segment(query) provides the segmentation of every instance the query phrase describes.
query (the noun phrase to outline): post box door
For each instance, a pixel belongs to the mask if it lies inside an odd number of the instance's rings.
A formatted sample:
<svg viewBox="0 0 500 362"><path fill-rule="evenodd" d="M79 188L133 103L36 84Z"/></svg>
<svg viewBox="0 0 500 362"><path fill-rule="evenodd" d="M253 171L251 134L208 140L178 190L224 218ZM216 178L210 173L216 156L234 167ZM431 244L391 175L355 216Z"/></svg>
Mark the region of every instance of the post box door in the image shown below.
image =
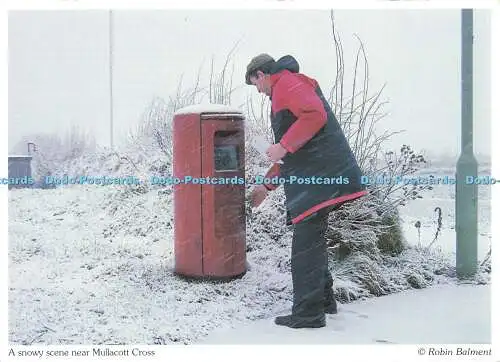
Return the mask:
<svg viewBox="0 0 500 362"><path fill-rule="evenodd" d="M205 275L227 276L243 273L246 267L245 262L246 249L245 200L245 184L202 185L203 249L203 271ZM245 175L244 160L244 137L243 122L224 119L211 119L202 121L202 176L230 179L236 177L244 180Z"/></svg>

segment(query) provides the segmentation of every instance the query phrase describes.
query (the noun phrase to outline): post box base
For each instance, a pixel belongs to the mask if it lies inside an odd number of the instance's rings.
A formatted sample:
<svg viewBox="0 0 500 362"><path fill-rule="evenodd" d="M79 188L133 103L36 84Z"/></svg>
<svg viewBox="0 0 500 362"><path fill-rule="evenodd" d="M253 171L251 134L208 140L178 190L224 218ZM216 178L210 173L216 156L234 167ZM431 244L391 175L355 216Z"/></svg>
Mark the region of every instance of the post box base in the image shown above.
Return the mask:
<svg viewBox="0 0 500 362"><path fill-rule="evenodd" d="M241 278L246 274L247 270L245 270L245 271L239 274L232 276L219 276L203 275L205 276L192 275L182 274L178 272L174 271L174 275L181 278L187 281L205 282L229 282Z"/></svg>

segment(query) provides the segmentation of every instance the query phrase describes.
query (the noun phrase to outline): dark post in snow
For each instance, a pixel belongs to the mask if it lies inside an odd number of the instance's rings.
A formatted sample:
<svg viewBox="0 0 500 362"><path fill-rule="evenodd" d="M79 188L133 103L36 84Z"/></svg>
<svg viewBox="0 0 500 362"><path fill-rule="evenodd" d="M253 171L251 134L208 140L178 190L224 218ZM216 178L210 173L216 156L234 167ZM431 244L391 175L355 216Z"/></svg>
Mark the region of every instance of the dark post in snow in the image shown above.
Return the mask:
<svg viewBox="0 0 500 362"><path fill-rule="evenodd" d="M109 12L109 74L110 108L110 146L112 150L114 148L113 141L113 74L112 70L113 64L112 62L113 58L113 30L112 13L112 9Z"/></svg>
<svg viewBox="0 0 500 362"><path fill-rule="evenodd" d="M36 152L37 150L35 143L31 142L29 142L27 143L28 151L28 155L31 155L31 151Z"/></svg>
<svg viewBox="0 0 500 362"><path fill-rule="evenodd" d="M477 178L478 165L473 152L473 13L472 9L462 9L461 16L462 37L461 44L461 115L462 121L461 144L461 153L457 163L455 208L456 218L455 226L456 232L456 266L457 276L462 279L474 276L477 270L477 186L474 182L468 183L466 179Z"/></svg>

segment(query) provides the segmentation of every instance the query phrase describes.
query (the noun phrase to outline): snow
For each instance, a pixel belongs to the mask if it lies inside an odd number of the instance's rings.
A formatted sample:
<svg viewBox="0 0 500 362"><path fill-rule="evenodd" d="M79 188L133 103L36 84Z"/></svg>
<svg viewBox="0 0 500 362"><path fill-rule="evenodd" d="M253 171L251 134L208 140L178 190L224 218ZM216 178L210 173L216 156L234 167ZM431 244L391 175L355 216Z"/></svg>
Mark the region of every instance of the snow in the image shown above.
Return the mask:
<svg viewBox="0 0 500 362"><path fill-rule="evenodd" d="M288 275L280 274L265 265L252 266L260 260L249 257L249 272L239 280L223 284L186 281L173 275L174 258L171 208L172 200L168 190L153 190L146 194L124 193L119 186L93 186L79 187L74 185L50 190L22 190L10 194L9 241L9 303L10 307L9 330L11 343L78 344L146 344L187 343L205 336L210 330L229 325L239 320L254 319L272 315L285 307L288 302L290 279Z"/></svg>
<svg viewBox="0 0 500 362"><path fill-rule="evenodd" d="M400 209L402 217L404 221L403 228L405 234L413 245L419 245L418 232L414 225L416 221L420 220L422 225L420 232L420 244L426 246L430 244L434 238L437 225L437 213L434 211L436 207L442 208L442 228L439 237L435 243L438 249L448 254L454 255L456 248L455 217L455 185L442 185L435 185L431 193L427 194L421 199L414 200L406 207ZM478 185L478 259L482 260L487 253L491 245L492 234L491 227L491 186L487 185ZM444 170L422 171L421 175L438 174L442 177L454 175L452 170L442 169ZM479 171L477 175L482 176L490 175L491 171L487 168Z"/></svg>
<svg viewBox="0 0 500 362"><path fill-rule="evenodd" d="M180 109L176 111L174 115L188 114L211 113L228 113L237 115L242 116L242 111L236 108L220 104L203 103L201 104L191 105Z"/></svg>
<svg viewBox="0 0 500 362"><path fill-rule="evenodd" d="M12 158L30 158L30 159L34 157L31 155L10 155L7 157Z"/></svg>
<svg viewBox="0 0 500 362"><path fill-rule="evenodd" d="M490 286L455 285L436 286L417 291L413 290L339 306L338 315L327 315L327 326L323 328L304 330L297 330L276 326L271 318L249 323L235 325L229 328L212 333L209 337L200 342L204 344L369 344L377 343L406 344L491 344Z"/></svg>
<svg viewBox="0 0 500 362"><path fill-rule="evenodd" d="M237 334L269 333L269 341L287 337L301 343L316 340L331 343L328 333L335 333L335 340L344 343L372 343L376 340L404 343L415 337L410 330L394 335L394 328L404 323L426 332L426 341L489 341L489 286L456 286L454 277L446 274L447 263L453 264L454 242L453 188L446 186L436 187L431 193L401 209L407 241L414 246L419 244L414 222L422 221L420 244L426 247L432 240L435 229L434 207L439 206L443 209L443 225L441 233L432 250L408 249L395 263L377 266L382 281L396 291L408 289L407 275L415 270L435 287L374 298L355 281L348 279L349 271L333 270L336 287L358 297L358 301L341 305L340 314L328 318L328 327L319 331L292 331L273 327L272 317L288 311L292 300L291 277L289 267L291 229L285 226L282 205L269 206L280 194L273 193L247 230L249 271L241 278L227 283L195 282L185 280L173 275L174 259L172 203L172 187L126 187L119 185L64 185L50 190L22 189L9 191L9 342L16 344L166 344L233 343L236 333L230 328L238 327ZM120 176L142 173L146 175L157 172L166 164L162 159L133 152L132 157L138 169L112 155L86 155L56 174L78 174ZM484 186L479 193L480 261L491 242L490 190ZM481 274L480 282L489 284L489 278ZM478 320L469 320L473 310ZM435 314L441 314L441 319L431 318ZM445 254L435 254L440 248ZM446 270L438 276L436 270Z"/></svg>

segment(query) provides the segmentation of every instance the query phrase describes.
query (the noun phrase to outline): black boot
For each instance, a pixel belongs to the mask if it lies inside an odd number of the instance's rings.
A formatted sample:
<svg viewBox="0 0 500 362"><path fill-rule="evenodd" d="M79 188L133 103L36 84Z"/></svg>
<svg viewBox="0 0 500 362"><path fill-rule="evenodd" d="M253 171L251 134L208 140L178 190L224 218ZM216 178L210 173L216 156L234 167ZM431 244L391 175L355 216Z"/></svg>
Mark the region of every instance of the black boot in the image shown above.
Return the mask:
<svg viewBox="0 0 500 362"><path fill-rule="evenodd" d="M335 299L335 295L332 287L333 285L333 279L328 269L328 264L326 260L325 274L325 278L324 301L324 310L326 314L337 314L337 304Z"/></svg>
<svg viewBox="0 0 500 362"><path fill-rule="evenodd" d="M324 310L326 314L337 314L337 304L335 299L330 299L332 300L325 300Z"/></svg>
<svg viewBox="0 0 500 362"><path fill-rule="evenodd" d="M287 315L285 316L279 316L275 318L275 324L279 325L297 329L300 328L320 328L325 326L326 322L324 317L319 317L310 319L293 317L293 315Z"/></svg>

